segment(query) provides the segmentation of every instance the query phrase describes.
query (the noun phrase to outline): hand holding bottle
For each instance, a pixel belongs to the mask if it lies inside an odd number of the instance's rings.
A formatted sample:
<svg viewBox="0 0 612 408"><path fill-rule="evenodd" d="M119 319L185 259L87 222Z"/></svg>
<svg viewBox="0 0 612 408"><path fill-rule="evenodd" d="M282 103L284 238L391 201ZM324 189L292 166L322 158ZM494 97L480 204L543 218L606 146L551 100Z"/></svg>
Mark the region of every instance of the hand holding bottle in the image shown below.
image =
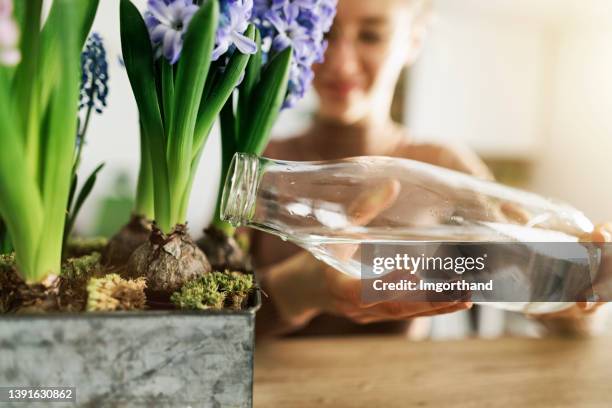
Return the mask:
<svg viewBox="0 0 612 408"><path fill-rule="evenodd" d="M609 243L612 243L612 223L604 223L599 225L590 233L585 234L580 238L581 242L588 242L598 244L602 247L602 256L599 271L592 286L592 291L597 297L591 301L583 302L577 302L576 305L568 309L555 313L540 315L536 316L542 320L572 320L576 321L593 316L606 302L602 302L597 299L608 299L612 298L612 248ZM592 331L591 322L588 318L582 326L586 335Z"/></svg>
<svg viewBox="0 0 612 408"><path fill-rule="evenodd" d="M362 283L360 279L349 276L317 260L307 252L302 252L270 268L265 274L264 288L276 306L281 318L293 327L304 325L318 314L325 313L343 316L359 323L368 323L380 321L406 319L454 312L470 308L472 303L462 301L452 302L411 302L388 300L383 302L365 303L362 299L361 293ZM364 226L393 205L400 193L400 184L391 178L371 190L363 193L350 205L347 214L352 225L357 226ZM352 258L358 248L356 244L347 244L334 247L335 255L339 260Z"/></svg>

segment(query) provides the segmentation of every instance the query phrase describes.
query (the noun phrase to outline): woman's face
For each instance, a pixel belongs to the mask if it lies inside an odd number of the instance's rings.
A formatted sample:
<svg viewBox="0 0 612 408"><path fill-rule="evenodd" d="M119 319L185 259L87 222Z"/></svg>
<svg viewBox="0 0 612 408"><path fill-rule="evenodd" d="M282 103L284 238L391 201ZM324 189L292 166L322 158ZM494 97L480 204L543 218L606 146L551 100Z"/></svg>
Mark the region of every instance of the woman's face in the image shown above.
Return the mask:
<svg viewBox="0 0 612 408"><path fill-rule="evenodd" d="M314 84L320 98L319 115L325 119L348 124L354 123L372 115L389 115L389 109L396 83L403 67L410 63L418 44L418 32L412 28L412 10L410 0L339 0L337 14L333 27L328 36L329 45L325 57L325 62L315 67L315 77Z"/></svg>

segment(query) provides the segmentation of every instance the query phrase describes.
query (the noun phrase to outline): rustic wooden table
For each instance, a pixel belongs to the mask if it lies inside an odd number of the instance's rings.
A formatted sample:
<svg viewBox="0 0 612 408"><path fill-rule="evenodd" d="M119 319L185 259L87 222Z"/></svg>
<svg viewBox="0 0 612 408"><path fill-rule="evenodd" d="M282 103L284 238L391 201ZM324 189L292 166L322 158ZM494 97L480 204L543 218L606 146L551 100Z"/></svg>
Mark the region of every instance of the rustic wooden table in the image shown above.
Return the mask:
<svg viewBox="0 0 612 408"><path fill-rule="evenodd" d="M344 338L284 340L258 344L255 361L254 407L335 407L520 407L612 407L612 339L573 340L555 339L538 340L516 339L410 343L402 339L383 337Z"/></svg>

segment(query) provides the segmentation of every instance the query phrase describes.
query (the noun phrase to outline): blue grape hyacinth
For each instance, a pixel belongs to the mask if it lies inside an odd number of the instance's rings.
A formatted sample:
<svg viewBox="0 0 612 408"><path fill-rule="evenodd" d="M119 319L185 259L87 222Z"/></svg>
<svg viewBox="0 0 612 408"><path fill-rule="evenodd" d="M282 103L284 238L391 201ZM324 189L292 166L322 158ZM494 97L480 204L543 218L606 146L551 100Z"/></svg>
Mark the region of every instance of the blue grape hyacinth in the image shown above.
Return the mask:
<svg viewBox="0 0 612 408"><path fill-rule="evenodd" d="M84 142L86 132L89 125L92 112L102 113L107 104L107 99L109 91L108 81L109 80L107 54L103 42L102 37L97 33L92 33L86 42L85 47L81 54L81 69L82 75L80 87L79 104L79 124L77 132L76 146L79 153Z"/></svg>
<svg viewBox="0 0 612 408"><path fill-rule="evenodd" d="M107 106L107 98L109 90L108 83L109 77L107 55L101 36L97 33L93 33L88 39L81 55L81 62L82 78L80 88L80 92L79 109L88 108L94 109L98 113L102 113L103 108Z"/></svg>
<svg viewBox="0 0 612 408"><path fill-rule="evenodd" d="M283 108L293 107L304 96L311 85L314 75L312 71L313 64L322 62L327 45L324 36L331 28L336 12L337 0L254 0L254 20L261 33L268 54L275 54L281 52L289 46L293 46L293 59L290 76L288 93Z"/></svg>

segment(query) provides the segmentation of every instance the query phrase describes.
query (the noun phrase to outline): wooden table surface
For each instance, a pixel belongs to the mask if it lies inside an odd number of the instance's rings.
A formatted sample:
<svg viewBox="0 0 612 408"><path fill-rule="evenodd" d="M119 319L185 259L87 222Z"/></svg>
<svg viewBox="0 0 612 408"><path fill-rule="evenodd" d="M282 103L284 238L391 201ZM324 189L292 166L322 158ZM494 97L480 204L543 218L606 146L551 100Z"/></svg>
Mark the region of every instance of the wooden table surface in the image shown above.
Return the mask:
<svg viewBox="0 0 612 408"><path fill-rule="evenodd" d="M256 345L254 403L256 408L281 407L372 407L572 407L612 407L612 338L582 340L547 339L543 340L517 339L485 340L469 340L453 342L409 342L399 338L379 337L304 339L281 340Z"/></svg>

